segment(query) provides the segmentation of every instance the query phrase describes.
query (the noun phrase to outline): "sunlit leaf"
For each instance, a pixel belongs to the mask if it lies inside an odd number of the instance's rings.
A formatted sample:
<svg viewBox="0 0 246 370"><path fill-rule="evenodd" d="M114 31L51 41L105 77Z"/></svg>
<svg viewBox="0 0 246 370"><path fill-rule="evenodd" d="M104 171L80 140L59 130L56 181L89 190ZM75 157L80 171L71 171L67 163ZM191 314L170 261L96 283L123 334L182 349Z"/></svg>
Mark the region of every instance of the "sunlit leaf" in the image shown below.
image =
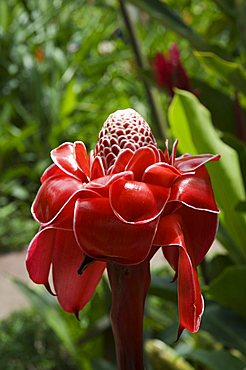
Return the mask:
<svg viewBox="0 0 246 370"><path fill-rule="evenodd" d="M187 91L177 90L175 96L169 109L169 120L173 136L179 139L179 148L183 153L188 152L192 154L203 153L217 153L222 156L219 162L210 164L208 167L211 177L217 201L221 210L221 221L229 234L235 242L237 247L231 247L229 251L232 257L239 263L246 261L246 218L235 209L236 205L241 201L245 199L245 190L239 162L237 152L221 140L219 135L212 124L211 117L209 111L200 103L196 97Z"/></svg>
<svg viewBox="0 0 246 370"><path fill-rule="evenodd" d="M211 52L197 52L197 51L193 53L203 65L211 72L216 76L229 83L237 89L246 95L246 72L243 68L241 64L234 62L230 62L225 60L221 58L217 55Z"/></svg>

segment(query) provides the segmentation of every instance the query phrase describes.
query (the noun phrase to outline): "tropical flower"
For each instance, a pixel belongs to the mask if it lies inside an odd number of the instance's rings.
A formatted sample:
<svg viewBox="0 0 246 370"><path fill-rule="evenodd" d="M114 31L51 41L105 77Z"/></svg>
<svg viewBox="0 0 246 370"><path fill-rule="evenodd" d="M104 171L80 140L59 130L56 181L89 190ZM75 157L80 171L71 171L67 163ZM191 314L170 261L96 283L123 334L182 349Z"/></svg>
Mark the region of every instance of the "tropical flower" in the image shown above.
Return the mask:
<svg viewBox="0 0 246 370"><path fill-rule="evenodd" d="M157 85L161 88L165 88L171 97L174 95L174 87L193 92L193 91L190 79L180 59L180 55L179 50L177 44L173 44L165 55L159 52L155 56L152 63L153 67L154 78Z"/></svg>
<svg viewBox="0 0 246 370"><path fill-rule="evenodd" d="M134 306L139 300L141 311L148 286L148 268L150 260L158 248L162 248L163 254L176 273L174 277L178 279L178 302L180 321L179 334L185 328L192 332L198 331L203 308L203 301L200 291L196 268L203 259L214 239L217 227L218 210L215 201L209 175L204 165L208 162L219 160L219 155L208 154L193 156L187 154L176 158L177 140L174 144L170 155L167 142L165 152L159 149L148 125L140 115L132 109L118 110L109 116L100 132L95 151L87 155L85 146L82 142L64 143L50 153L54 163L45 171L41 178L41 186L32 206L33 217L37 220L41 228L30 244L27 256L27 269L31 278L35 283L44 284L50 291L49 274L52 269L54 290L63 309L77 314L90 299L105 269L108 268L114 301L113 318L115 311L123 310L126 316L126 308L119 304L123 296L125 301L128 294L134 296L130 305ZM135 291L140 288L139 298ZM122 288L125 282L127 278L126 288ZM121 289L115 287L121 283Z"/></svg>

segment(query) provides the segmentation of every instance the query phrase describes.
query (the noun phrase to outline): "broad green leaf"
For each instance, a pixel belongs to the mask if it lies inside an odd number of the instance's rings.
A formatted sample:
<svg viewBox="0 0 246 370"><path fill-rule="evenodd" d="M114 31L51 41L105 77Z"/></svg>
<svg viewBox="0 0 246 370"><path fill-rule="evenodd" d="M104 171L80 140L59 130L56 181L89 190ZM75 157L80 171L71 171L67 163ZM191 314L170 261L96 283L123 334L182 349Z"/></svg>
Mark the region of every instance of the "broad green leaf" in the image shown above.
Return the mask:
<svg viewBox="0 0 246 370"><path fill-rule="evenodd" d="M209 369L212 370L222 370L229 369L238 370L242 370L245 368L245 364L237 358L233 356L228 352L224 350L215 351L215 350L211 351L207 350L196 350L198 351L193 351L189 354L188 358L194 361L204 365Z"/></svg>
<svg viewBox="0 0 246 370"><path fill-rule="evenodd" d="M203 65L211 72L217 77L218 77L232 85L237 89L246 95L246 72L241 65L234 62L230 62L225 60L221 58L217 55L211 52L201 52L195 51L194 54Z"/></svg>
<svg viewBox="0 0 246 370"><path fill-rule="evenodd" d="M179 148L183 153L188 152L192 154L213 153L217 153L221 155L220 161L216 163L210 163L208 167L211 177L216 199L221 210L221 221L231 237L235 241L236 249L233 245L229 250L231 255L237 263L241 263L246 260L246 217L235 210L236 205L245 199L245 191L237 153L234 149L224 143L220 138L212 123L210 113L199 101L194 95L189 92L176 89L176 94L169 108L169 120L173 136L179 139Z"/></svg>
<svg viewBox="0 0 246 370"><path fill-rule="evenodd" d="M212 281L207 290L209 298L210 298L221 304L233 309L246 318L246 291L245 287L246 275L246 266L232 266L226 268L216 279Z"/></svg>
<svg viewBox="0 0 246 370"><path fill-rule="evenodd" d="M231 310L222 307L217 304L209 302L206 302L206 306L202 320L201 325L201 329L207 331L217 340L225 346L231 348L237 349L245 355L246 355L246 320ZM235 282L236 287L237 282Z"/></svg>

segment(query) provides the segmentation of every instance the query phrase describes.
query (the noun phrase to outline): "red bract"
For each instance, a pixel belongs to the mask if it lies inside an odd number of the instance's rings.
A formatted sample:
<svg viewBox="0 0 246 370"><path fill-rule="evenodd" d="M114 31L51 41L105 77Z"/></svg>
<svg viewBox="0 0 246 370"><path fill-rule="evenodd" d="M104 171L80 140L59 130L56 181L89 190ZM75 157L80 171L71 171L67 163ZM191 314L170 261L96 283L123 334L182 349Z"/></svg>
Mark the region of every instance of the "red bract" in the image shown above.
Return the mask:
<svg viewBox="0 0 246 370"><path fill-rule="evenodd" d="M29 247L27 258L27 269L32 280L39 284L43 284L49 289L49 274L52 265L53 286L61 306L68 312L78 313L90 299L106 267L110 265L112 287L115 286L114 276L115 266L122 266L137 274L135 266L146 266L158 248L162 248L164 256L175 271L178 282L178 301L180 320L179 334L185 328L192 332L198 331L203 308L203 301L200 291L196 268L203 259L215 237L218 211L214 198L209 176L205 167L205 163L218 160L220 156L208 154L193 156L187 154L176 158L176 141L169 155L167 144L164 153L159 149L148 125L138 113L131 109L127 109L111 114L103 127L94 153L88 156L84 144L80 142L62 144L50 153L54 163L46 170L41 178L42 184L32 207L33 215L40 225L41 230L34 238Z"/></svg>
<svg viewBox="0 0 246 370"><path fill-rule="evenodd" d="M167 54L157 53L153 61L153 67L154 77L157 84L160 88L165 88L170 96L174 96L174 88L176 87L185 90L192 91L191 82L185 69L180 59L180 55L178 47L176 44L173 44L168 51Z"/></svg>

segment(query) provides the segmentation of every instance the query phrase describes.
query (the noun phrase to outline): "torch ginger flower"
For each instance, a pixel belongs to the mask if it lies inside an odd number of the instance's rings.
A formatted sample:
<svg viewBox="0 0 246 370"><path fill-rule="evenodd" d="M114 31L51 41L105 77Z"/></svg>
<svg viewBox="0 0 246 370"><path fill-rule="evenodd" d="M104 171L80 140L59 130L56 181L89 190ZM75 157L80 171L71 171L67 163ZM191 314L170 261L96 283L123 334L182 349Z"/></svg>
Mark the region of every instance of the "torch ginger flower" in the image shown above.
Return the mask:
<svg viewBox="0 0 246 370"><path fill-rule="evenodd" d="M157 85L161 88L165 88L168 94L173 97L175 87L195 93L198 91L193 91L190 79L180 59L179 47L175 44L173 44L165 55L159 52L156 54L152 63L153 67L154 78Z"/></svg>
<svg viewBox="0 0 246 370"><path fill-rule="evenodd" d="M144 302L150 282L149 262L158 248L162 248L163 254L175 272L175 276L178 280L178 304L180 320L179 335L185 327L192 332L198 331L204 306L197 275L196 267L203 259L215 237L217 226L218 212L205 163L218 160L220 156L208 154L193 156L187 154L176 158L177 140L174 144L170 155L167 146L164 152L159 149L148 125L140 115L132 109L118 110L108 117L100 133L94 153L88 156L84 144L80 142L62 144L51 152L51 157L54 163L44 173L41 178L41 186L32 207L32 214L42 228L31 242L27 253L27 269L31 278L35 283L44 284L50 291L49 274L52 265L53 286L59 302L64 310L77 314L90 299L106 267L107 268L113 296L111 315L118 359L119 369L142 369L142 326Z"/></svg>

